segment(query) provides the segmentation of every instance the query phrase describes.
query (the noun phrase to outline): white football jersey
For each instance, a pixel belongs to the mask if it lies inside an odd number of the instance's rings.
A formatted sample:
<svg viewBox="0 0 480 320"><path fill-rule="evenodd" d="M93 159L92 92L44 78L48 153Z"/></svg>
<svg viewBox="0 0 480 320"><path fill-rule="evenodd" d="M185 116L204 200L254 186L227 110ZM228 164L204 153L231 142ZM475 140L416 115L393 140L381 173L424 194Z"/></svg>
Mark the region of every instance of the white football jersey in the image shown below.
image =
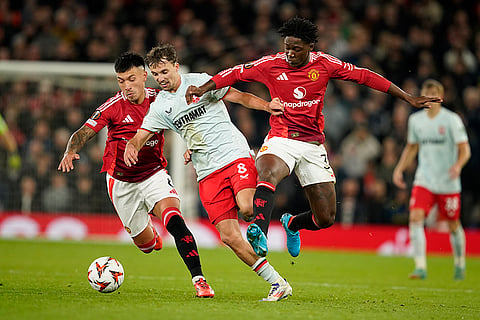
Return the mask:
<svg viewBox="0 0 480 320"><path fill-rule="evenodd" d="M247 140L244 136L232 122L224 103L220 100L228 93L229 87L207 92L201 97L194 100L189 106L186 102L185 95L187 88L191 85L199 86L210 80L211 76L205 73L190 73L181 75L181 83L176 92L161 91L154 102L150 105L150 109L143 121L141 128L153 132L158 132L164 129L171 129L178 133L186 142L187 146L192 152L192 162L197 174L197 179L200 180L215 171L240 158L250 157L251 155Z"/></svg>
<svg viewBox="0 0 480 320"><path fill-rule="evenodd" d="M448 171L458 159L458 151L457 144L464 142L468 142L468 137L463 122L457 114L443 107L434 118L429 118L427 114L427 110L422 110L410 115L408 123L408 143L419 145L418 158L418 166L415 174L414 185L422 186L434 193L439 194L446 194L457 193L461 191L461 185L460 178L451 179Z"/></svg>

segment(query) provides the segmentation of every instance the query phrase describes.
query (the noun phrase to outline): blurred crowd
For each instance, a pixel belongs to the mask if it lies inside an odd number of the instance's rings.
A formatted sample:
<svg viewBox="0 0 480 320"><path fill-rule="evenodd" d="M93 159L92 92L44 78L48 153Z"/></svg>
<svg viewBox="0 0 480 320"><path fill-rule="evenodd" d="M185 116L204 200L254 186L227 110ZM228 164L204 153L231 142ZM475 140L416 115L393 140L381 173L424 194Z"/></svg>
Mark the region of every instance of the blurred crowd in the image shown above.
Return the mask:
<svg viewBox="0 0 480 320"><path fill-rule="evenodd" d="M480 84L480 5L478 1L444 0L343 1L335 0L114 0L14 1L0 0L0 60L70 61L111 62L123 51L134 51L144 55L152 47L162 42L172 43L178 50L180 63L192 71L213 74L225 68L283 50L282 40L276 32L283 22L294 16L306 17L317 24L320 36L316 49L381 74L411 94L418 95L420 85L425 79L433 78L442 82L446 89L444 105L461 116L467 128L472 149L472 158L463 170L462 221L466 227L480 227ZM104 178L98 172L101 166L102 143L89 143L73 174L58 173L57 166L69 137L101 103L114 93L67 89L60 86L44 86L25 81L2 84L0 88L0 112L16 138L22 162L19 166L9 167L8 152L0 150L0 210L64 212L114 212L106 194ZM400 190L392 185L392 173L406 140L407 118L414 110L403 102L354 83L335 80L331 82L325 98L326 138L330 161L337 175L338 221L345 224L358 223L407 224L409 190ZM268 114L228 104L232 119L246 136L254 150L260 146L268 129ZM278 186L274 220L286 211L297 212L309 208L296 178L292 176ZM268 99L270 95L263 85L242 83L237 87ZM411 167L406 178L411 184L415 167Z"/></svg>

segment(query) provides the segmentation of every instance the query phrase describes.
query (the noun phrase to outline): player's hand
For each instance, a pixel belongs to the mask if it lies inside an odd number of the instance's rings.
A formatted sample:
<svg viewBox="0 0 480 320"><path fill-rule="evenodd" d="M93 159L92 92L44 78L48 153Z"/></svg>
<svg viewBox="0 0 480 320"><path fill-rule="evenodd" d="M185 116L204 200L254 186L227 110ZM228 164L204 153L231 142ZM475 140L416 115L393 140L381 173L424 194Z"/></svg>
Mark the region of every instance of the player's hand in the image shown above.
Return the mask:
<svg viewBox="0 0 480 320"><path fill-rule="evenodd" d="M417 97L413 97L408 101L413 107L418 108L430 108L430 104L433 103L440 103L444 100L438 97L433 97L419 96Z"/></svg>
<svg viewBox="0 0 480 320"><path fill-rule="evenodd" d="M77 153L69 152L65 152L63 157L57 169L60 171L60 170L63 172L69 172L73 170L74 170L73 162L74 160L78 160L80 159L80 155Z"/></svg>
<svg viewBox="0 0 480 320"><path fill-rule="evenodd" d="M205 93L203 90L196 86L191 85L191 86L188 87L186 91L185 96L187 104L193 103L192 102L195 97L193 96L200 97Z"/></svg>
<svg viewBox="0 0 480 320"><path fill-rule="evenodd" d="M407 187L405 182L403 178L403 172L400 171L395 169L393 173L393 178L392 176L393 182L398 188L404 189Z"/></svg>
<svg viewBox="0 0 480 320"><path fill-rule="evenodd" d="M451 179L455 179L459 177L461 173L462 168L461 167L461 166L454 164L449 170L449 175Z"/></svg>
<svg viewBox="0 0 480 320"><path fill-rule="evenodd" d="M130 167L138 162L138 151L132 144L128 143L127 143L125 148L124 155L124 161L127 166Z"/></svg>
<svg viewBox="0 0 480 320"><path fill-rule="evenodd" d="M188 149L187 149L184 154L183 156L184 158L184 164L187 165L191 160L192 151Z"/></svg>
<svg viewBox="0 0 480 320"><path fill-rule="evenodd" d="M277 97L275 98L269 102L268 109L267 111L273 115L276 116L283 114L284 110L284 106L282 101Z"/></svg>

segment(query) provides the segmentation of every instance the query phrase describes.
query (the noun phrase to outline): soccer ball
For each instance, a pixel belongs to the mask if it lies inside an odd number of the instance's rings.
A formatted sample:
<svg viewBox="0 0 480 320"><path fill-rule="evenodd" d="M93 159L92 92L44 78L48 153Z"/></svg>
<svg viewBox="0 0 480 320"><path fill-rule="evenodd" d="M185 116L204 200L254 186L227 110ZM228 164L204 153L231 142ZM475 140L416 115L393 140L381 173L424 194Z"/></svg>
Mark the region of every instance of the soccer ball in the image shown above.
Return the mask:
<svg viewBox="0 0 480 320"><path fill-rule="evenodd" d="M104 293L108 293L112 292L116 290L120 287L123 282L124 278L124 271L123 267L118 260L111 257L101 257L97 259L92 262L88 269L88 280L92 288L100 292Z"/></svg>

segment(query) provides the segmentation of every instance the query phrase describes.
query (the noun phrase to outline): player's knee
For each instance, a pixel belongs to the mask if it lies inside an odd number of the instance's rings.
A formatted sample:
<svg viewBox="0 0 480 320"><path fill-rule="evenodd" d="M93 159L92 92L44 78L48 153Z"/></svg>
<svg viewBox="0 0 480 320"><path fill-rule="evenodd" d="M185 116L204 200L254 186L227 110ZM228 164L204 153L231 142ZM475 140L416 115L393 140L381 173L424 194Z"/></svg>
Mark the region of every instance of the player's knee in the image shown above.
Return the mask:
<svg viewBox="0 0 480 320"><path fill-rule="evenodd" d="M242 215L244 220L247 221L247 222L252 220L254 216L253 209L251 206L246 207L248 208L244 208L240 207L238 212Z"/></svg>

